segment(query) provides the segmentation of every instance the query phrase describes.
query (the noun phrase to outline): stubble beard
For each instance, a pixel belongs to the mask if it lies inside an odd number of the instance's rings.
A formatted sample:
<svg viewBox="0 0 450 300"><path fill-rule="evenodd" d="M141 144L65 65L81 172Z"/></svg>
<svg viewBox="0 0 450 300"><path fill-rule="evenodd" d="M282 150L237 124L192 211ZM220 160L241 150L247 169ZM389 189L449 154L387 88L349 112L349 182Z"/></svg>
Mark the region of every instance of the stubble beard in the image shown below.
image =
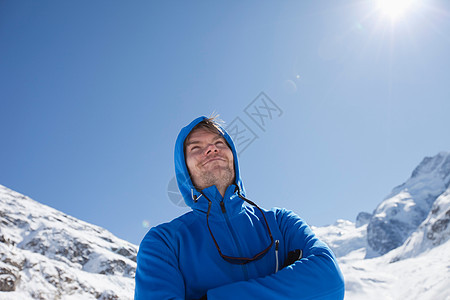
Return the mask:
<svg viewBox="0 0 450 300"><path fill-rule="evenodd" d="M208 171L201 174L201 183L199 186L200 190L211 186L216 185L219 191L223 188L225 190L228 186L232 184L234 180L234 172L230 167L226 166L227 167L220 168L220 172Z"/></svg>

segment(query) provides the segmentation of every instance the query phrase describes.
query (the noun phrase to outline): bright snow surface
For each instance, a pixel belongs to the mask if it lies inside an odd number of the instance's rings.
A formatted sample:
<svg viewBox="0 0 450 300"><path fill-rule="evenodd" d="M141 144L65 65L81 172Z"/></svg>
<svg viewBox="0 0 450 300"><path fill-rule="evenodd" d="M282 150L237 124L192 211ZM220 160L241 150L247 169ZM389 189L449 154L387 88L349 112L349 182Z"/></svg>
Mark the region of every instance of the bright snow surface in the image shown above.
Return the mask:
<svg viewBox="0 0 450 300"><path fill-rule="evenodd" d="M354 223L340 219L333 225L325 227L313 227L314 232L333 249L338 257L339 265L345 278L346 290L345 299L381 299L385 300L394 299L450 299L450 242L448 241L438 246L422 249L423 252L409 258L399 259L399 257L407 246L402 246L380 257L365 259L366 253L366 245L365 232L367 225L356 228Z"/></svg>

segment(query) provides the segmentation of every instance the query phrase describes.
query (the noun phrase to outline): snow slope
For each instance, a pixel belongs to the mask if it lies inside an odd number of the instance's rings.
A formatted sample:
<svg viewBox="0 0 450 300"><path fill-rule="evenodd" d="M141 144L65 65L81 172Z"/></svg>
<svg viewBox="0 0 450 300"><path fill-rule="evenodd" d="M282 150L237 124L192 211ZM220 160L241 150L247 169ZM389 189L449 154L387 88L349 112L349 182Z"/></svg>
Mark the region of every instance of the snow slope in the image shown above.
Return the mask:
<svg viewBox="0 0 450 300"><path fill-rule="evenodd" d="M346 299L419 299L423 300L430 299L450 299L450 243L446 242L438 247L433 248L418 255L404 260L395 260L396 253L390 253L383 256L371 259L364 259L365 254L363 250L356 251L344 257L339 258L340 265L345 278L346 286Z"/></svg>
<svg viewBox="0 0 450 300"><path fill-rule="evenodd" d="M419 299L424 300L429 299L450 300L450 243L448 239L437 246L430 243L429 246L413 254L405 255L405 251L410 248L410 244L406 243L400 247L391 251L385 255L373 258L366 258L367 244L366 233L367 225L356 227L354 222L339 220L335 224L325 227L312 227L315 233L332 248L338 259L339 264L344 276L346 285L346 292L345 299L351 300L362 299L373 300L408 299ZM419 233L422 229L418 229L415 234ZM446 229L446 236L450 231Z"/></svg>
<svg viewBox="0 0 450 300"><path fill-rule="evenodd" d="M134 288L134 276L136 265L137 246L119 239L106 230L71 217L0 185L0 299L132 299Z"/></svg>

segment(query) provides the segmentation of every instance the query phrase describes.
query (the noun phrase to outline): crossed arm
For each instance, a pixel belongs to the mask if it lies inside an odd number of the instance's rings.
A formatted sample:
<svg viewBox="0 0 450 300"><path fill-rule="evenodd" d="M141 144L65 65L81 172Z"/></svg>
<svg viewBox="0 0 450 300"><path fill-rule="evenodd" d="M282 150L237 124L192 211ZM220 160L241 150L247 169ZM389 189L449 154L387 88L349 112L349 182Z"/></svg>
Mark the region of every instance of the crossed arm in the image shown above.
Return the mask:
<svg viewBox="0 0 450 300"><path fill-rule="evenodd" d="M276 210L276 218L288 250L303 249L303 255L301 259L272 275L248 280L236 282L211 289L207 293L207 299L316 299L344 299L344 281L334 256L328 246L319 240L304 221L292 212L284 210ZM152 257L151 265L147 263L140 263L138 255L138 266L136 278L136 284L135 299L185 299L185 293L184 280L178 268L177 261L170 251L161 251L161 245L148 245L141 245L141 251L147 251L142 257ZM157 274L152 273L150 269L159 270Z"/></svg>
<svg viewBox="0 0 450 300"><path fill-rule="evenodd" d="M334 256L328 246L316 238L308 225L296 215L292 212L284 210L277 210L277 221L286 243L289 250L302 249L303 253L302 258L285 268L276 273L269 276L237 282L216 288L207 292L208 299L228 299L232 296L245 299L340 299L344 299L344 281Z"/></svg>

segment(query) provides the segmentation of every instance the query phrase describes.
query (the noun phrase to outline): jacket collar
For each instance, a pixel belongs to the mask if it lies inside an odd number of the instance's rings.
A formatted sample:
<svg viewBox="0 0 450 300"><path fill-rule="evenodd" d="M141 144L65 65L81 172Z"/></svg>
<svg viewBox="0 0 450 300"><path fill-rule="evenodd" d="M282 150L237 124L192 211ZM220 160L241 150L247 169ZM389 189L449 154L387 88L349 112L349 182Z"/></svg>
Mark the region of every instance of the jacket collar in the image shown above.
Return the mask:
<svg viewBox="0 0 450 300"><path fill-rule="evenodd" d="M223 206L227 214L231 217L235 215L240 213L243 208L243 200L238 196L236 184L232 184L226 189L224 197L219 192L215 185L209 187L202 190L200 195L197 199L191 206L193 210L199 213L206 214L208 210L209 202L211 203L210 217L219 214L223 214Z"/></svg>

